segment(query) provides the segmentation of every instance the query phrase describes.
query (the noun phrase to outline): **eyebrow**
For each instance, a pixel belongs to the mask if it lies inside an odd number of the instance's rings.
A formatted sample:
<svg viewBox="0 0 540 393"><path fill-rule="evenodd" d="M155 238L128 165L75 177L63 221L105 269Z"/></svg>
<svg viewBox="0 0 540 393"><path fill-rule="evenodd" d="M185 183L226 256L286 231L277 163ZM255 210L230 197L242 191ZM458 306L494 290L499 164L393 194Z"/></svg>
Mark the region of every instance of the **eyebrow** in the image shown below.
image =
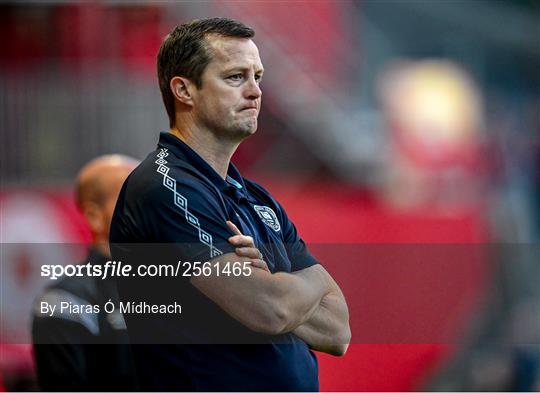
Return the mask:
<svg viewBox="0 0 540 393"><path fill-rule="evenodd" d="M249 67L241 66L234 66L227 68L222 72L225 73L226 73L238 71L245 71L250 69ZM264 73L264 68L262 67L254 71L256 74L260 74Z"/></svg>

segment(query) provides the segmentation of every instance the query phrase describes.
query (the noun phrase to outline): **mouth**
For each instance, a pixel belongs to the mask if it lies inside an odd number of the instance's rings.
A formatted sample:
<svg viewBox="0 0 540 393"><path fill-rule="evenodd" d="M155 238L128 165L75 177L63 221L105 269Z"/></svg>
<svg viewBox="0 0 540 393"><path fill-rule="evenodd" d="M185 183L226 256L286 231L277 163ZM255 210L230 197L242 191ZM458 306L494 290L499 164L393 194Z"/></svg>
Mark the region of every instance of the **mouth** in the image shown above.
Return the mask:
<svg viewBox="0 0 540 393"><path fill-rule="evenodd" d="M240 109L240 111L254 110L257 111L257 109L258 109L256 105L248 105L250 106L246 106Z"/></svg>
<svg viewBox="0 0 540 393"><path fill-rule="evenodd" d="M248 116L258 116L258 109L253 107L248 107L240 110L240 113L244 114Z"/></svg>

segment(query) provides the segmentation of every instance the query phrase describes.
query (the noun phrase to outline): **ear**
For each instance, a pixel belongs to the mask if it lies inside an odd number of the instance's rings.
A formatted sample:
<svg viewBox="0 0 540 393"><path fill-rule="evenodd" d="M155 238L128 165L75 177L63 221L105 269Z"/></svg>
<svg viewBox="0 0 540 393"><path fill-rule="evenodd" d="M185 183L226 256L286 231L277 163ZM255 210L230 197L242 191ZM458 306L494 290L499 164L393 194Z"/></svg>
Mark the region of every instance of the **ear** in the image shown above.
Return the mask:
<svg viewBox="0 0 540 393"><path fill-rule="evenodd" d="M97 203L93 202L85 202L81 207L82 212L85 217L88 224L93 235L97 235L101 234L104 230L104 214L102 209Z"/></svg>
<svg viewBox="0 0 540 393"><path fill-rule="evenodd" d="M191 106L193 97L192 96L192 92L194 87L195 87L193 83L188 79L180 76L176 76L171 79L170 84L170 88L173 94L177 100L184 104Z"/></svg>

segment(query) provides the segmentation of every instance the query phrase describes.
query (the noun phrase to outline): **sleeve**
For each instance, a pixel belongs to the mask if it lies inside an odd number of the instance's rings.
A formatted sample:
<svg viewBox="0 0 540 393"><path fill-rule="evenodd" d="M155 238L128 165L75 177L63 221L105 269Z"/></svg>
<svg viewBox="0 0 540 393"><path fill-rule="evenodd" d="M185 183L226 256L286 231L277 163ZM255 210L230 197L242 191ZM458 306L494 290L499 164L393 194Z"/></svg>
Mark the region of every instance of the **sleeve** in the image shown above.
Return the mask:
<svg viewBox="0 0 540 393"><path fill-rule="evenodd" d="M289 218L284 209L280 204L276 202L279 208L283 234L283 239L288 256L291 262L291 271L296 271L304 269L319 263L310 253L307 246L298 233L295 225Z"/></svg>

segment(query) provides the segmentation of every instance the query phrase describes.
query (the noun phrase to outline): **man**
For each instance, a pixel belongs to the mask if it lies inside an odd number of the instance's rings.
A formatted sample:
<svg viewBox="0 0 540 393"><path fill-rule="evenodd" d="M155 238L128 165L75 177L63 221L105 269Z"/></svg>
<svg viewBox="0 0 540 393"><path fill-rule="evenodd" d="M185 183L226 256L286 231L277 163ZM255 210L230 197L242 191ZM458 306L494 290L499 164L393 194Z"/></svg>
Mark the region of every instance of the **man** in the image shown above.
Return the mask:
<svg viewBox="0 0 540 393"><path fill-rule="evenodd" d="M317 360L309 348L341 356L345 353L350 337L347 306L339 287L326 271L310 254L284 210L261 186L242 177L230 160L240 143L256 132L262 94L260 84L264 70L253 37L254 31L237 21L219 18L194 21L177 27L163 42L158 55L158 78L163 99L170 121L170 133L161 133L157 150L150 154L125 182L116 207L111 228L111 242L115 259L146 263L141 255L154 261L188 261L180 275L171 279L124 279L119 288L122 301L146 301L157 303L175 299L183 302L182 315L157 317L129 315L126 319L132 343L171 343L196 345L132 345L137 371L142 390L198 390L209 391L250 390L287 391L318 390ZM147 252L135 243L160 243L162 248L157 253ZM239 274L231 274L231 266L250 267ZM195 268L201 263L210 269L203 274ZM241 343L260 343L256 345L233 345Z"/></svg>
<svg viewBox="0 0 540 393"><path fill-rule="evenodd" d="M115 307L116 312L109 314L103 311L104 304L110 300L118 305L118 295L114 281L86 275L80 277L74 276L61 279L47 287L37 303L46 302L57 307L53 315L41 313L38 306L35 311L32 330L34 345L34 351L39 384L43 390L62 391L92 391L133 390L137 388L131 355L128 343L124 319ZM108 243L110 222L119 191L126 178L137 164L132 158L116 155L98 157L83 167L78 175L76 183L76 201L87 222L92 235L92 246L84 263L103 264L111 258ZM101 312L94 314L89 312L79 313L58 311L62 302L67 302L73 306L99 305Z"/></svg>

